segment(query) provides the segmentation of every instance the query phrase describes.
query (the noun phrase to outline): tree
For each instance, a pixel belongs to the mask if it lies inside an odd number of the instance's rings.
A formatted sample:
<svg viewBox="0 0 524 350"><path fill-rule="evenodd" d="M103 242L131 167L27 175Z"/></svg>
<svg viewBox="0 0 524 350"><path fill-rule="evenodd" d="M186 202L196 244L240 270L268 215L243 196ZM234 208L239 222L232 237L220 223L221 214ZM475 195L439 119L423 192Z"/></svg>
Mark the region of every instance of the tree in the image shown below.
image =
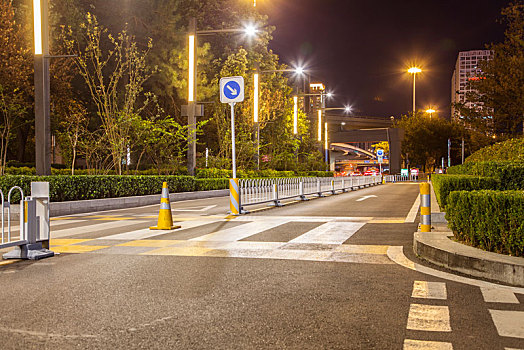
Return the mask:
<svg viewBox="0 0 524 350"><path fill-rule="evenodd" d="M130 134L132 115L140 114L148 103L151 95L143 93L143 86L145 82L153 73L154 68L147 67L146 58L153 42L148 42L146 49L141 50L130 34L124 29L115 37L99 24L96 16L88 13L82 26L85 46L79 40L74 38L71 28L65 29L63 33L63 41L70 54L76 54L75 63L80 73L89 89L92 100L95 105L104 130L104 135L107 139L113 161L113 167L118 174L122 174L122 160L131 142ZM102 50L102 43L106 39L111 47L108 51ZM139 99L142 95L145 99L140 103Z"/></svg>
<svg viewBox="0 0 524 350"><path fill-rule="evenodd" d="M431 170L438 165L441 158L447 158L447 145L448 139L451 139L453 147L452 152L453 158L452 163L457 164L460 152L458 147L461 143L462 138L466 136L466 130L460 123L452 122L439 118L428 118L421 114L417 114L414 116L403 116L401 120L395 124L395 127L404 129L405 134L401 152L406 163L422 167L424 171Z"/></svg>
<svg viewBox="0 0 524 350"><path fill-rule="evenodd" d="M24 119L30 112L32 106L28 102L31 91L31 76L32 70L30 62L31 55L23 36L23 30L20 24L16 21L14 8L11 0L0 0L0 47L3 47L0 51L0 111L1 115L0 136L1 140L0 149L0 174L4 174L10 142L14 136L12 131L24 124Z"/></svg>
<svg viewBox="0 0 524 350"><path fill-rule="evenodd" d="M483 72L480 79L469 81L471 88L475 91L467 96L468 100L478 105L483 105L485 108L472 108L468 110L462 109L462 115L466 116L467 121L478 129L491 129L491 132L504 138L522 134L524 121L524 5L523 1L517 1L502 10L502 14L505 18L507 25L504 42L489 45L489 47L494 53L493 59L482 63L480 67Z"/></svg>

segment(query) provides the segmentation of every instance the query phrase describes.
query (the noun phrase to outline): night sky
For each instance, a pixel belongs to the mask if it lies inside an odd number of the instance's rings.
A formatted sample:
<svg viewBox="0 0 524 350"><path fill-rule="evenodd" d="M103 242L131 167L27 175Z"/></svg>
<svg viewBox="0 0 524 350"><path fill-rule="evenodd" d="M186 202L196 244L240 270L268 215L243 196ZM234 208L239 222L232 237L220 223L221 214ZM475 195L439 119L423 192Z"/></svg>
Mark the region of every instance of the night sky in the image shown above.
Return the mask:
<svg viewBox="0 0 524 350"><path fill-rule="evenodd" d="M501 18L500 10L508 4L509 0L257 0L259 9L268 15L270 24L277 27L271 47L281 58L282 62L290 65L302 64L309 69L313 80L322 81L337 97L329 105L336 107L351 104L359 115L388 117L392 115L398 116L412 110L412 77L405 72L410 65L416 64L425 71L417 77L417 107L437 106L440 116L449 117L451 79L458 51L484 49L486 44L503 40L504 26L496 21Z"/></svg>

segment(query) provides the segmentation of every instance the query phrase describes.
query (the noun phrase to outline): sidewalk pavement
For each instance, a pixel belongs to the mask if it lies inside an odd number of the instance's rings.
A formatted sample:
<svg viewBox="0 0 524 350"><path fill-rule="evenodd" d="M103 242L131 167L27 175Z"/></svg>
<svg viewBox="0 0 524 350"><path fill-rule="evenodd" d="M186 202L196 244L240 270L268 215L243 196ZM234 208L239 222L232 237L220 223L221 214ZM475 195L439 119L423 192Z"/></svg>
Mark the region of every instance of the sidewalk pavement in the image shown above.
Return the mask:
<svg viewBox="0 0 524 350"><path fill-rule="evenodd" d="M478 277L515 286L524 287L524 258L511 256L489 252L459 243L453 240L453 233L448 227L445 217L445 213L441 212L434 193L433 187L431 185L432 230L430 233L415 232L414 237L414 251L416 255L429 262L442 267L474 277Z"/></svg>

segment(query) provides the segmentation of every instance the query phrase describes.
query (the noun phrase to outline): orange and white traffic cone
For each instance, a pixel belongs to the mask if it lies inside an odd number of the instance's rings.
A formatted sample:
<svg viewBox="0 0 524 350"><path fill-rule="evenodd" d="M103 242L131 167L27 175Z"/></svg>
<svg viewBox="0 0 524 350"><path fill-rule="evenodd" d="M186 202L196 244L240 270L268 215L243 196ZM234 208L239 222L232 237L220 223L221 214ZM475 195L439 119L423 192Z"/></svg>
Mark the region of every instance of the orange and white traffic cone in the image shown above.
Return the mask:
<svg viewBox="0 0 524 350"><path fill-rule="evenodd" d="M157 226L149 228L152 230L171 230L176 229L182 226L174 226L173 223L170 202L169 196L169 192L167 182L163 182L162 191L160 207Z"/></svg>

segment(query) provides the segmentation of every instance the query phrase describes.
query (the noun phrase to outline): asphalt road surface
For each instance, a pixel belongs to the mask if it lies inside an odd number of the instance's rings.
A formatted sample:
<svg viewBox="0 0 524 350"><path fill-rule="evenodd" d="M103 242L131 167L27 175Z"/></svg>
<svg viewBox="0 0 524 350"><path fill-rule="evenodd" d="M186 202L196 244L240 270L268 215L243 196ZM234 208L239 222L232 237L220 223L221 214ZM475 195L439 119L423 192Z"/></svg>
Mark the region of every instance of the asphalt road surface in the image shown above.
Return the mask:
<svg viewBox="0 0 524 350"><path fill-rule="evenodd" d="M290 349L524 349L524 296L521 289L500 287L486 282L463 279L442 271L427 269L422 273L412 266L419 262L412 252L412 240L418 224L414 205L418 192L417 184L389 184L302 202L292 202L281 208L255 207L249 215L233 217L227 215L228 198L220 198L172 203L173 217L183 228L171 231L152 231L147 228L155 225L159 206L59 217L52 220L52 248L59 256L38 261L26 261L0 266L0 349L40 348L67 349Z"/></svg>

